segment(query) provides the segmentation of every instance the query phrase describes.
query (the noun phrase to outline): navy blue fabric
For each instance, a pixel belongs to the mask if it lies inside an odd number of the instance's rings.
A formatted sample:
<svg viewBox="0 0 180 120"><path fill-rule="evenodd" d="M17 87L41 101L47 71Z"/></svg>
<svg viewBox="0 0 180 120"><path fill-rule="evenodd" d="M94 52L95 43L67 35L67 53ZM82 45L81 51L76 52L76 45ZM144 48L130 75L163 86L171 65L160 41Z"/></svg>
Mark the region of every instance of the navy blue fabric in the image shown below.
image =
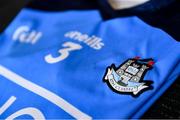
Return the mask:
<svg viewBox="0 0 180 120"><path fill-rule="evenodd" d="M21 12L13 22L0 37L1 44L0 45L0 99L1 97L0 106L4 105L7 100L12 96L16 97L16 101L5 111L0 115L0 119L4 119L18 111L30 107L40 111L46 119L88 118L100 119L139 118L152 104L155 100L159 98L164 91L169 87L180 74L180 45L174 39L164 32L148 25L136 17L132 17L118 18L104 21L99 11L100 10L90 10L82 11L74 10L59 12L46 12L29 9L23 9ZM135 98L129 95L119 94L112 91L103 81L103 77L107 67L113 63L118 66L128 59L136 56L139 56L144 59L149 58L153 58L155 62L153 69L146 74L144 80L149 80L153 81L153 89L143 92L140 96ZM38 90L34 92L35 88L28 83L30 82L37 85L53 93L62 98L69 103L88 116L82 116L78 113L72 113L78 116L74 117L70 110L68 114L63 108L68 106L60 107L47 99L51 99L47 91L37 94ZM28 27L30 31L38 31L42 33L42 35L36 43L32 44L28 42L23 42L22 35L17 39L13 39L14 34L17 29L23 26ZM70 42L80 46L83 48L77 50L71 51L67 57L63 60L50 65L44 58L49 54L53 55L55 58L62 54L57 51L64 49L67 42ZM71 32L75 31L81 34L85 34L89 36L95 36L102 39L101 47L95 49L84 42L72 37L67 37L67 33ZM18 116L18 118L29 118L28 114L22 116ZM55 97L53 97L55 102L62 103ZM46 100L42 95L42 94L47 97ZM27 31L22 34L29 34ZM24 80L28 85L23 84Z"/></svg>
<svg viewBox="0 0 180 120"><path fill-rule="evenodd" d="M98 2L98 0L35 0L30 3L28 4L30 5L26 6L34 9L38 9L46 11L58 11L73 9L83 10L87 9L85 10L90 9L97 9L99 5Z"/></svg>
<svg viewBox="0 0 180 120"><path fill-rule="evenodd" d="M180 23L180 9L179 11L180 1L178 0L177 0L173 2L167 6L163 8L160 8L149 13L144 13L140 15L138 15L139 17L140 18L149 24L162 29L172 36L175 40L180 41L180 35L178 31L179 31Z"/></svg>

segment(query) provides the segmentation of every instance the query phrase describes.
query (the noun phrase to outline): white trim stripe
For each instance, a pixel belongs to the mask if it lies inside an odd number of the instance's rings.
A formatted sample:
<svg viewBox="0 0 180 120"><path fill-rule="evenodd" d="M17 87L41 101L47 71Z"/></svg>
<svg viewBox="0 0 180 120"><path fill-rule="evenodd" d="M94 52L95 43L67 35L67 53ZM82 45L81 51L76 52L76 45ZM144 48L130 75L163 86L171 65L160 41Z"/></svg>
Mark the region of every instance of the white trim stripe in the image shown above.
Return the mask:
<svg viewBox="0 0 180 120"><path fill-rule="evenodd" d="M58 106L58 107L62 109L70 115L74 117L76 119L88 119L86 120L92 119L91 117L86 114L82 112L72 105L66 101L62 98L42 87L35 84L24 78L9 70L1 65L0 66L0 75L4 76L6 78L12 82L13 82L22 87L42 97L54 104Z"/></svg>

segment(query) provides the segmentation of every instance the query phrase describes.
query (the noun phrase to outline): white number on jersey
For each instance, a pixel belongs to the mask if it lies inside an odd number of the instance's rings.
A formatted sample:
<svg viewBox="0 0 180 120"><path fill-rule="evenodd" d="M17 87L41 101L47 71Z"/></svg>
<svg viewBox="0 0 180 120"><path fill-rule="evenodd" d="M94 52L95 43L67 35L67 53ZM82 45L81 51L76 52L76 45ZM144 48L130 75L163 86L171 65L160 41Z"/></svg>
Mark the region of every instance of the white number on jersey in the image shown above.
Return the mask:
<svg viewBox="0 0 180 120"><path fill-rule="evenodd" d="M45 55L45 60L46 62L51 64L59 62L65 59L69 56L70 52L70 51L79 50L83 47L82 46L78 44L71 42L67 42L62 45L62 46L66 48L61 49L58 51L60 54L60 56L56 57L54 57L50 54L46 56Z"/></svg>

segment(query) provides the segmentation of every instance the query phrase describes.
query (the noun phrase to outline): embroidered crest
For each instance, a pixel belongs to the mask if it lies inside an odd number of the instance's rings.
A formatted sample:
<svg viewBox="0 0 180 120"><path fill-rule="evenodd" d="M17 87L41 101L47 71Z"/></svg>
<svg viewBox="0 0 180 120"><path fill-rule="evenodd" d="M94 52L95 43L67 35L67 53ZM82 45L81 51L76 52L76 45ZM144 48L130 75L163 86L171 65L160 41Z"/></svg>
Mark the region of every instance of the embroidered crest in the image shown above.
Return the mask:
<svg viewBox="0 0 180 120"><path fill-rule="evenodd" d="M151 69L152 68L154 64L154 60L152 59L140 59L140 57L134 57L136 58L129 59L122 64L118 67L117 67L113 64L109 67L107 68L106 73L104 77L104 82L106 82L109 87L115 92L119 93L130 94L133 96L137 96L145 90L151 89L152 88L151 83L152 85L152 81L144 81L143 79L147 71Z"/></svg>

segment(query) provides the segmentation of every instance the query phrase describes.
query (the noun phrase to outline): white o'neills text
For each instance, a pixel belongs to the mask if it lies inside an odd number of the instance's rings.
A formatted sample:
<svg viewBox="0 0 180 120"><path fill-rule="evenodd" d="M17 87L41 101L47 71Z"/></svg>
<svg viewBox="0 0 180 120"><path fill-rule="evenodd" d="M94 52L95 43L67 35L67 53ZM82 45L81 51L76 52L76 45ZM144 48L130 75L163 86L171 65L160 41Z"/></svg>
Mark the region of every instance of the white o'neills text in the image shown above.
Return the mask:
<svg viewBox="0 0 180 120"><path fill-rule="evenodd" d="M103 44L102 39L94 35L90 36L86 34L82 34L81 32L75 31L69 31L71 32L67 32L65 35L65 37L70 38L76 40L80 42L82 42L86 44L92 48L96 50L100 50L104 45L104 42Z"/></svg>

